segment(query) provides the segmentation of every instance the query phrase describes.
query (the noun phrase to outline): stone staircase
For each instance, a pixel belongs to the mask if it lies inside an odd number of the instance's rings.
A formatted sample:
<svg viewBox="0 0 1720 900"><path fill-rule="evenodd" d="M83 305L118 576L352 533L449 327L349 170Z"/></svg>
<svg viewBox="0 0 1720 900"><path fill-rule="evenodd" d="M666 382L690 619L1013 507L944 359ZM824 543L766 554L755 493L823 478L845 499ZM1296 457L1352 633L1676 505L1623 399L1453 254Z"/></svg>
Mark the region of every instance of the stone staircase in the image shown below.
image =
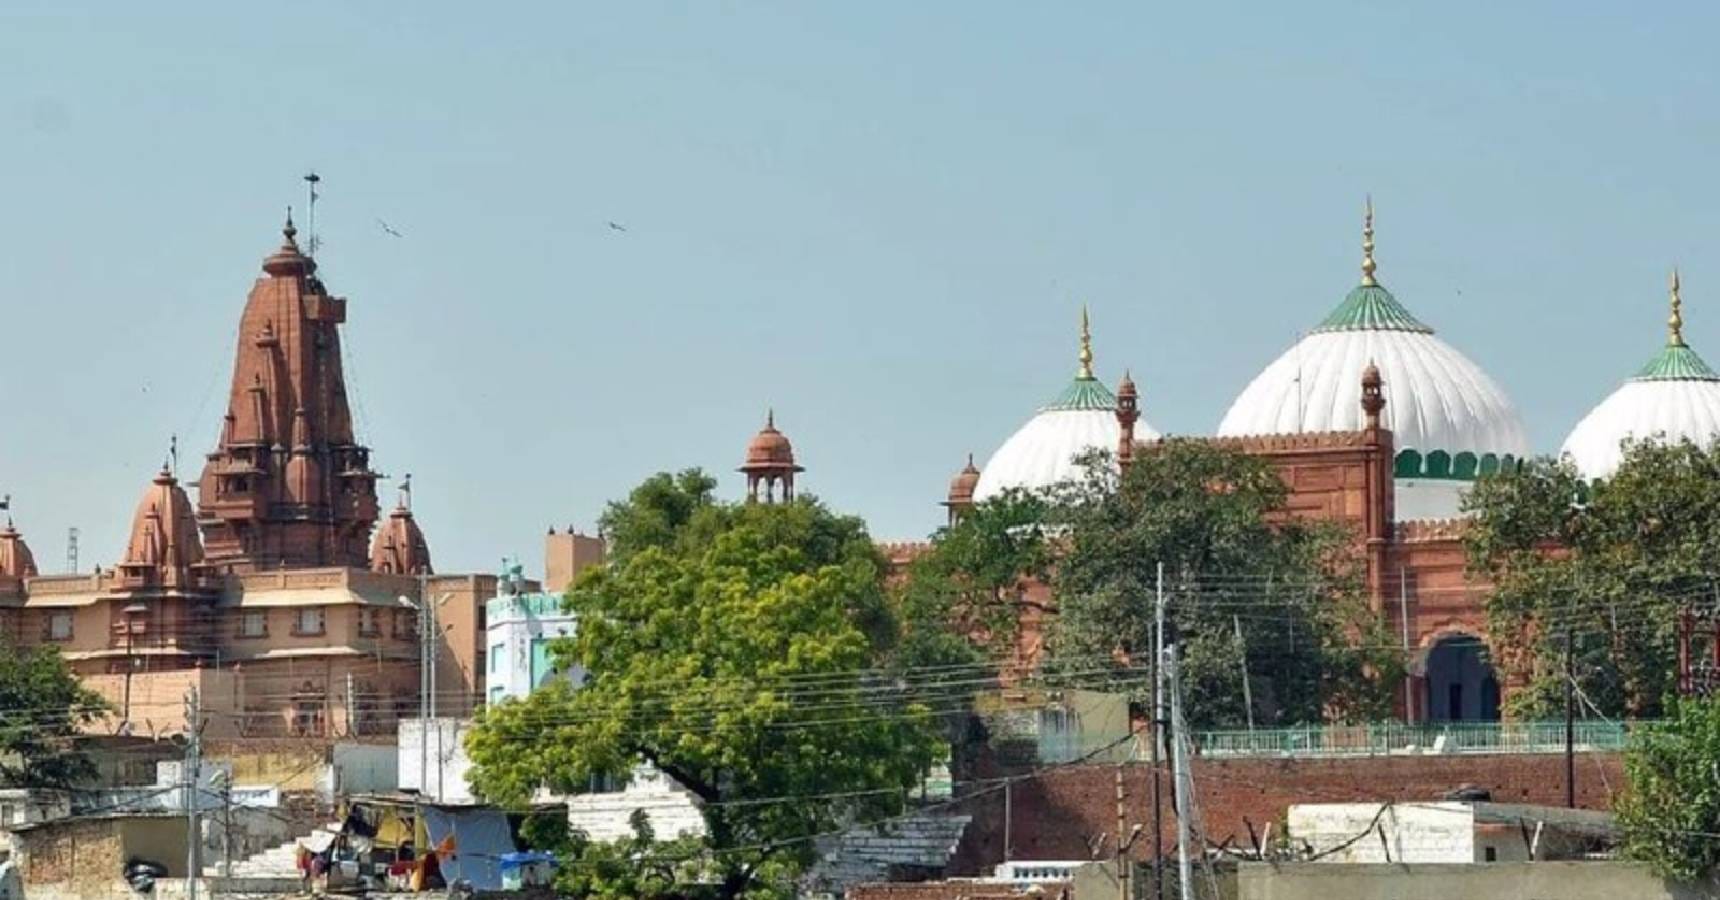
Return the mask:
<svg viewBox="0 0 1720 900"><path fill-rule="evenodd" d="M248 881L265 880L269 881L290 880L296 885L301 878L297 865L297 850L299 842L307 835L280 844L233 863L231 879L235 881ZM223 875L218 861L215 865L206 865L203 870L206 877L215 878ZM338 822L320 826L317 831L338 833L340 826Z"/></svg>

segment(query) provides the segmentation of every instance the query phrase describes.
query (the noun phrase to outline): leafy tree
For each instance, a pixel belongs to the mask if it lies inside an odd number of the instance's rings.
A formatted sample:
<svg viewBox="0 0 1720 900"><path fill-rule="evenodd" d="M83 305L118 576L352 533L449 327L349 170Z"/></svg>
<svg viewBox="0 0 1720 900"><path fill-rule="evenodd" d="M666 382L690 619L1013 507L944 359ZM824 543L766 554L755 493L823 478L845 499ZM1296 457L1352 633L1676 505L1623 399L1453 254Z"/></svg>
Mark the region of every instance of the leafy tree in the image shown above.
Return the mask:
<svg viewBox="0 0 1720 900"><path fill-rule="evenodd" d="M776 896L813 857L813 835L896 813L941 750L931 710L893 680L867 674L887 661L896 632L885 598L883 562L859 519L835 515L811 497L784 504L729 504L711 499L708 477L691 472L652 478L604 515L607 531L618 539L609 565L588 572L568 591L567 608L579 616L579 635L553 647L559 662L579 664L589 675L582 688L556 681L524 698L487 708L468 739L474 788L499 803L521 802L543 785L567 793L584 787L595 777L625 778L641 759L670 775L703 801L708 834L699 857L700 883L675 889L723 898Z"/></svg>
<svg viewBox="0 0 1720 900"><path fill-rule="evenodd" d="M1626 749L1625 766L1628 783L1615 808L1624 836L1624 855L1647 864L1660 876L1691 881L1711 876L1720 862L1720 842L1714 839L1720 827L1720 698L1672 702L1668 721L1633 729Z"/></svg>
<svg viewBox="0 0 1720 900"><path fill-rule="evenodd" d="M1060 609L1050 648L1065 667L1090 667L1118 657L1142 666L1151 659L1158 565L1163 563L1169 625L1178 636L1183 684L1191 723L1205 727L1237 726L1247 721L1242 680L1245 654L1256 722L1268 724L1320 721L1331 713L1366 718L1388 715L1401 662L1392 654L1366 649L1388 645L1380 620L1365 608L1355 535L1334 523L1310 522L1281 515L1288 491L1279 474L1264 460L1201 440L1171 439L1140 452L1122 477L1095 454L1083 478L1057 489L1052 513L1065 546L1054 568L1054 586ZM1139 697L1148 689L1138 671L1124 683Z"/></svg>
<svg viewBox="0 0 1720 900"><path fill-rule="evenodd" d="M924 667L978 662L988 658L1006 657L1017 648L1019 622L1028 602L1022 590L1028 580L1047 578L1051 553L1045 530L1046 502L1041 498L1015 490L974 506L958 521L934 534L930 548L911 562L892 595L903 634L895 658L900 667Z"/></svg>
<svg viewBox="0 0 1720 900"><path fill-rule="evenodd" d="M0 716L0 784L13 788L66 788L95 778L95 767L75 739L81 728L101 717L110 708L100 696L84 687L70 670L54 647L0 647L0 708L8 711Z"/></svg>
<svg viewBox="0 0 1720 900"><path fill-rule="evenodd" d="M1472 570L1491 579L1494 589L1488 603L1488 625L1496 662L1529 687L1511 698L1513 713L1534 717L1551 715L1562 708L1567 636L1576 678L1584 697L1610 716L1657 717L1675 686L1677 613L1684 605L1720 600L1714 573L1720 572L1720 448L1642 443L1627 446L1623 462L1610 479L1585 485L1568 462L1537 460L1479 482L1466 503L1474 517L1466 538Z"/></svg>

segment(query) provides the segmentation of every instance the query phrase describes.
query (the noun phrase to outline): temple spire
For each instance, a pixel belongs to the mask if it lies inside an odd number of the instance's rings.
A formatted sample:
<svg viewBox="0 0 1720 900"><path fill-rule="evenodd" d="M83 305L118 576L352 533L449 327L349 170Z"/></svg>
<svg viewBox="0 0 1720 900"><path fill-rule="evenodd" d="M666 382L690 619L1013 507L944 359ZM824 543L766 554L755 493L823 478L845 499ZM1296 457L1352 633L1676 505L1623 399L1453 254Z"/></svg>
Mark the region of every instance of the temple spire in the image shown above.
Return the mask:
<svg viewBox="0 0 1720 900"><path fill-rule="evenodd" d="M1361 264L1362 276L1361 285L1371 287L1378 285L1375 277L1376 263L1373 257L1373 252L1375 248L1373 222L1374 213L1370 195L1366 197L1363 236L1363 259Z"/></svg>
<svg viewBox="0 0 1720 900"><path fill-rule="evenodd" d="M1091 381L1094 377L1092 366L1093 358L1091 343L1090 320L1087 306L1083 303L1081 317L1081 327L1078 378Z"/></svg>
<svg viewBox="0 0 1720 900"><path fill-rule="evenodd" d="M1675 266L1671 272L1670 283L1670 314L1668 320L1668 346L1684 346L1685 342L1682 333L1683 320L1682 315L1682 302L1680 294L1681 285L1678 271Z"/></svg>

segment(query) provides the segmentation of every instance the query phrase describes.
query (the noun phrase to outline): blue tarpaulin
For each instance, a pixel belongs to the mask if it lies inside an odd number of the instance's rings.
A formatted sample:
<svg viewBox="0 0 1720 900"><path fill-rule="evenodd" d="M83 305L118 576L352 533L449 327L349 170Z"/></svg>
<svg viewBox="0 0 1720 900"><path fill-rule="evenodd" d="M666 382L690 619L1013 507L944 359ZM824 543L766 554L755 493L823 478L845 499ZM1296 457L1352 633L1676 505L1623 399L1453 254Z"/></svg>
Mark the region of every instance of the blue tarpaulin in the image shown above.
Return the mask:
<svg viewBox="0 0 1720 900"><path fill-rule="evenodd" d="M426 808L424 815L430 847L440 847L449 835L453 836L454 853L450 856L439 860L441 873L449 885L463 879L479 890L501 890L503 886L501 873L503 857L516 853L506 815L500 811L487 809L457 810Z"/></svg>

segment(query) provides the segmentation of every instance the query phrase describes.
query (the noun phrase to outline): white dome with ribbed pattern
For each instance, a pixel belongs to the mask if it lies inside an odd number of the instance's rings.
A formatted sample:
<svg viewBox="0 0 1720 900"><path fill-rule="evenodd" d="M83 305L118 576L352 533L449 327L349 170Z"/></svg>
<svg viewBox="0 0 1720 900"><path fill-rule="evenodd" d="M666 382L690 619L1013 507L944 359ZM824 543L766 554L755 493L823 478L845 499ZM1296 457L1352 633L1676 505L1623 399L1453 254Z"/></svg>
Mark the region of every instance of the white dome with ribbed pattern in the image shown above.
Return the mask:
<svg viewBox="0 0 1720 900"><path fill-rule="evenodd" d="M1385 288L1373 282L1368 276L1321 325L1266 368L1239 395L1219 425L1219 436L1358 431L1365 425L1360 400L1362 371L1371 363L1379 368L1386 402L1381 423L1392 431L1395 451L1395 519L1448 518L1459 514L1462 495L1471 480L1525 456L1530 448L1522 421L1502 388L1478 366L1435 335L1432 329L1414 318Z"/></svg>
<svg viewBox="0 0 1720 900"><path fill-rule="evenodd" d="M1084 470L1074 461L1089 450L1098 449L1116 453L1122 432L1116 417L1117 399L1105 385L1089 375L1080 376L1052 403L1044 407L1000 446L984 465L974 493L976 503L991 499L1010 489L1039 490L1082 476ZM1159 436L1143 418L1135 422L1136 441L1152 441Z"/></svg>

